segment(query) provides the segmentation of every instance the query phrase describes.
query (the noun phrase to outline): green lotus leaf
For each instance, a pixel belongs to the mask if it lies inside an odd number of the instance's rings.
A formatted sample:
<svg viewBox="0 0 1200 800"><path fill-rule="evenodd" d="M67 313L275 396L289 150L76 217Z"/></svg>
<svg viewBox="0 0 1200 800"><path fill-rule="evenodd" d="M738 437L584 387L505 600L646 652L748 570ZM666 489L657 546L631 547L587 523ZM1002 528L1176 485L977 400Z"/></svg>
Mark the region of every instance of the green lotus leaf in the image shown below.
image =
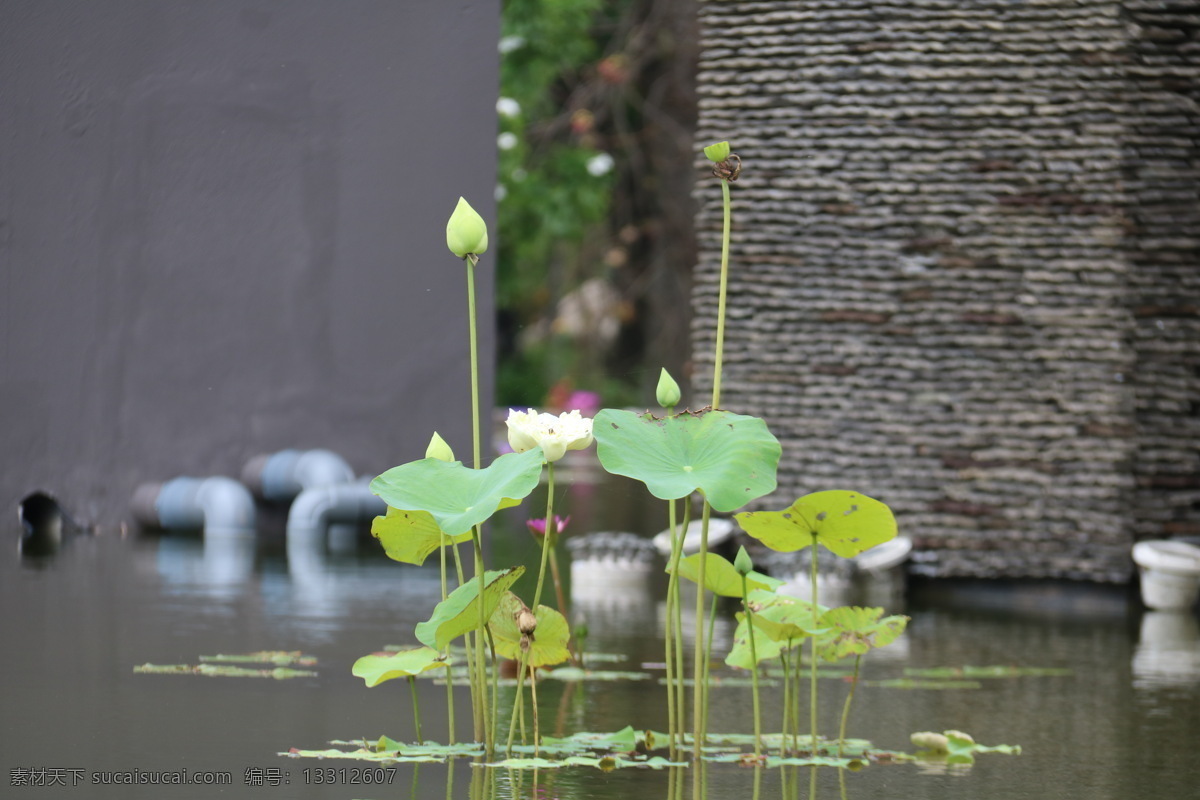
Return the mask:
<svg viewBox="0 0 1200 800"><path fill-rule="evenodd" d="M781 452L780 445L761 419L718 410L693 411L661 418L606 408L594 417L593 430L599 461L608 472L642 481L654 497L670 500L685 497L699 490L715 510L726 512L735 510L775 489L777 467Z"/></svg>
<svg viewBox="0 0 1200 800"><path fill-rule="evenodd" d="M454 537L445 536L430 513L423 511L407 511L389 507L386 516L376 516L372 522L371 533L383 546L388 557L400 562L417 565L423 564L426 558L440 547L470 541L472 534L468 531Z"/></svg>
<svg viewBox="0 0 1200 800"><path fill-rule="evenodd" d="M485 469L471 469L458 462L446 462L433 458L427 458L394 467L372 480L369 488L392 508L408 511L424 511L430 514L438 528L446 535L456 537L488 519L496 510L510 506L527 496L538 485L543 462L541 450L536 447L523 453L510 453L501 456Z"/></svg>
<svg viewBox="0 0 1200 800"><path fill-rule="evenodd" d="M479 595L480 583L477 578L472 578L456 589L444 600L437 604L430 619L417 625L415 629L416 637L421 643L443 652L447 645L456 638L468 632L479 628ZM484 572L483 621L486 625L509 587L526 571L523 565L499 571Z"/></svg>
<svg viewBox="0 0 1200 800"><path fill-rule="evenodd" d="M571 656L567 646L570 635L569 624L563 615L554 609L540 604L534 613L537 624L535 631L530 640L525 656L527 667L538 667L554 665L568 660ZM513 592L505 592L489 624L491 629L497 655L519 662L522 654L521 645L523 636L519 630L516 617L526 606Z"/></svg>
<svg viewBox="0 0 1200 800"><path fill-rule="evenodd" d="M898 615L882 618L884 608L840 607L830 610L821 616L820 624L830 629L823 637L818 647L818 655L825 660L834 661L852 655L861 655L873 648L886 646L896 639L905 629L909 617Z"/></svg>
<svg viewBox="0 0 1200 800"><path fill-rule="evenodd" d="M749 534L771 549L779 551L795 551L812 544L814 539L839 556L852 557L870 548L894 538L898 534L895 518L886 504L854 491L830 490L805 495L782 512L746 512L735 515L736 522Z"/></svg>
<svg viewBox="0 0 1200 800"><path fill-rule="evenodd" d="M742 598L742 578L732 563L719 554L709 552L706 556L704 585L707 590L721 596ZM746 577L746 587L748 591L765 590L772 591L782 585L783 581L752 571ZM698 584L699 558L701 554L697 553L679 560L679 576ZM668 563L667 572L672 571Z"/></svg>
<svg viewBox="0 0 1200 800"><path fill-rule="evenodd" d="M364 679L367 687L373 687L383 682L397 678L414 676L433 669L448 667L448 663L442 654L430 647L419 647L386 654L371 654L358 658L352 668L352 674Z"/></svg>
<svg viewBox="0 0 1200 800"><path fill-rule="evenodd" d="M753 612L753 624L775 642L790 642L796 639L824 634L828 628L820 624L820 618L828 609L797 598L772 592L757 590L747 596Z"/></svg>
<svg viewBox="0 0 1200 800"><path fill-rule="evenodd" d="M756 626L753 653L750 644L750 628L745 614L740 611L737 615L738 624L734 634L733 645L724 662L730 666L748 670L753 668L754 662L753 655L757 656L758 663L777 658L786 645L786 641L777 641L768 636Z"/></svg>

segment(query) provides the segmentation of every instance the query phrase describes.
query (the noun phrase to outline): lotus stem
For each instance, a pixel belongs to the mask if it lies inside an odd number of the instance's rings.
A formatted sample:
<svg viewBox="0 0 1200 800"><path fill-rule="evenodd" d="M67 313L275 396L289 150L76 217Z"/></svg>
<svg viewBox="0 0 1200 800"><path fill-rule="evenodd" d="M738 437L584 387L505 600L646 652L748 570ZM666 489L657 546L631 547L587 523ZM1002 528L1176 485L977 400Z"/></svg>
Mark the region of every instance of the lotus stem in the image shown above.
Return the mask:
<svg viewBox="0 0 1200 800"><path fill-rule="evenodd" d="M414 715L416 739L418 743L423 743L419 711L418 695L415 676L409 674L407 678L410 688Z"/></svg>
<svg viewBox="0 0 1200 800"><path fill-rule="evenodd" d="M718 408L720 402L727 291L728 268L731 232L731 203L729 183L721 179L723 218L722 240L717 319L712 400L712 408Z"/></svg>
<svg viewBox="0 0 1200 800"><path fill-rule="evenodd" d="M526 668L526 653L522 652L518 660L518 680L511 717L506 748L506 757L511 758L513 742L518 716L524 707L523 692L524 679Z"/></svg>
<svg viewBox="0 0 1200 800"><path fill-rule="evenodd" d="M540 747L540 731L539 714L536 685L537 685L537 679L536 672L530 674L530 687L534 734L533 738L534 744L534 758L538 758Z"/></svg>
<svg viewBox="0 0 1200 800"><path fill-rule="evenodd" d="M704 662L704 708L703 735L707 736L707 729L710 693L711 652L715 626L715 619L717 611L718 595L713 593L710 605Z"/></svg>
<svg viewBox="0 0 1200 800"><path fill-rule="evenodd" d="M852 701L859 678L862 654L856 654L854 672L851 682L849 692L844 705L839 731L838 750L837 754L839 759L842 757L845 741L848 718Z"/></svg>
<svg viewBox="0 0 1200 800"><path fill-rule="evenodd" d="M695 610L695 620L693 662L693 756L696 768L694 783L695 795L699 797L699 770L704 742L705 699L704 682L705 670L703 661L706 651L704 639L705 620L704 595L706 561L710 508L706 500L702 508L701 538L697 569L698 577Z"/></svg>
<svg viewBox="0 0 1200 800"><path fill-rule="evenodd" d="M543 538L541 559L538 578L532 608L536 609L539 603L544 583L552 537L557 531L557 523L553 517L554 495L554 462L547 462L547 498L545 522L546 526ZM560 609L565 614L565 609Z"/></svg>
<svg viewBox="0 0 1200 800"><path fill-rule="evenodd" d="M668 741L670 757L673 761L677 756L677 735L679 731L676 725L676 676L673 663L674 625L674 606L677 599L678 588L677 579L678 552L681 548L676 522L676 506L674 500L668 500L668 523L671 541L671 551L666 610L664 649L668 715Z"/></svg>
<svg viewBox="0 0 1200 800"><path fill-rule="evenodd" d="M455 744L455 723L453 681L450 675L450 668L447 666L446 697L448 721L448 730L449 744ZM446 544L439 546L441 590L441 600L445 601L448 595Z"/></svg>
<svg viewBox="0 0 1200 800"><path fill-rule="evenodd" d="M817 636L810 636L811 669L810 674L810 713L811 743L813 756L817 754L818 674ZM813 532L811 547L810 571L811 581L811 599L814 630L816 626L818 593L817 589L818 573L818 549L817 536Z"/></svg>
<svg viewBox="0 0 1200 800"><path fill-rule="evenodd" d="M753 616L753 612L748 601L748 591L746 575L741 575L743 605L745 609L752 664L751 671L755 742L755 758L762 758L762 743L758 661L756 649ZM756 770L755 796L757 796L759 774Z"/></svg>
<svg viewBox="0 0 1200 800"><path fill-rule="evenodd" d="M791 681L788 657L791 641L789 639L788 646L780 650L780 659L783 672L783 685L784 689L783 706L783 716L781 728L780 753L780 758L787 758L787 737L791 715L791 707L793 702Z"/></svg>
<svg viewBox="0 0 1200 800"><path fill-rule="evenodd" d="M686 729L686 707L684 687L685 677L685 651L683 639L683 615L680 591L681 585L677 578L675 587L674 606L675 661L675 673L677 681L677 729L680 739L680 746L682 750ZM678 570L687 531L690 525L691 507L690 499L684 501L683 516L679 534L678 549L674 554L673 570Z"/></svg>
<svg viewBox="0 0 1200 800"><path fill-rule="evenodd" d="M487 623L483 611L483 601L486 582L481 540L481 525L475 525L472 536L475 558L475 568L479 583L477 606L478 614L478 632L474 639L476 646L475 679L479 687L473 693L475 697L475 735L477 741L485 739L487 752L490 756L493 751L492 729L487 720L487 666L482 647L484 629ZM475 270L477 256L470 255L464 260L467 267L468 318L469 328L470 376L473 468L478 469L482 466L480 423L479 373Z"/></svg>

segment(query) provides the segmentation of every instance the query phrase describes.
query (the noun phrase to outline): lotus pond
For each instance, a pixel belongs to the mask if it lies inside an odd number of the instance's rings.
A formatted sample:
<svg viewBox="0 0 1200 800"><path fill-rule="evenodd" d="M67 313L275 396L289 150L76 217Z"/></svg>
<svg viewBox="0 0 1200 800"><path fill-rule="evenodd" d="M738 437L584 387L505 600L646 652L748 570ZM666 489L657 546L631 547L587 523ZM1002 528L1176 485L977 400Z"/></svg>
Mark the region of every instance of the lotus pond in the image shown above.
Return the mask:
<svg viewBox="0 0 1200 800"><path fill-rule="evenodd" d="M438 568L404 566L388 560L364 531L338 530L325 548L288 553L280 541L210 542L187 536L148 538L111 532L73 539L54 557L22 560L10 547L0 559L2 701L0 747L5 797L558 798L565 800L692 796L690 769L566 767L534 770L483 769L466 757L444 764L287 757L290 751L375 749L384 735L401 743L415 739L409 687L399 680L369 690L349 669L359 656L388 645L405 645L439 593ZM1200 638L1196 616L1144 612L1124 588L1085 585L916 582L892 612L912 617L902 638L866 658L848 731L877 749L911 755L913 731L963 730L982 744L1020 745L1020 755L981 753L970 766L934 760L872 764L856 771L789 766L758 769L714 760L704 767L707 798L1029 798L1192 797L1200 790ZM562 738L586 732L610 737L583 756L644 748L645 729L664 729L666 713L661 687L665 580L657 576L581 596L573 611L587 620L584 676L567 671L538 683L543 735ZM635 486L613 480L571 484L572 533L618 529L650 533L661 522ZM714 658L711 735L752 733L750 681ZM524 509L505 510L493 523L490 540L500 563L537 564L538 547L524 530ZM443 686L424 678L416 682L425 740L447 741ZM840 716L849 671L832 667L821 671L820 715L824 734ZM229 775L225 786L117 784L183 772ZM766 732L780 730L778 681L762 686ZM735 625L730 604L715 621L715 649L729 648ZM462 700L460 729L469 730L469 701ZM516 689L501 689L501 719ZM68 785L47 786L49 774Z"/></svg>

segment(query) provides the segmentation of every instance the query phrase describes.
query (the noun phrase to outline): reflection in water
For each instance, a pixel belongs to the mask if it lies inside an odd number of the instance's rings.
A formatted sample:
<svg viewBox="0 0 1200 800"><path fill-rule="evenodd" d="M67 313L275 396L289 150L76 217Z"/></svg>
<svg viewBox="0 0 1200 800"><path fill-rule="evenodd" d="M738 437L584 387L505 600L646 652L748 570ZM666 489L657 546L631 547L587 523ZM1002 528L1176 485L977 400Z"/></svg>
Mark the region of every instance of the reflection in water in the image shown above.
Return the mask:
<svg viewBox="0 0 1200 800"><path fill-rule="evenodd" d="M405 687L367 689L348 673L354 659L384 644L408 642L414 623L428 616L439 593L437 567L408 567L388 560L369 544L351 553L348 532L344 547L318 538L284 552L243 540L89 538L61 551L45 570L25 570L13 546L0 563L0 604L21 612L0 617L0 657L6 687L0 749L13 765L37 765L62 742L63 731L81 731L99 744L77 756L87 769L169 768L184 758L207 770L279 765L275 754L292 746L322 746L328 739L411 735ZM869 654L848 729L884 748L907 751L914 730L960 728L990 743L1022 744L1025 755L984 757L968 772L907 765L870 767L857 773L816 770L818 798L852 797L982 798L1052 797L1057 800L1194 794L1194 746L1200 739L1200 635L1195 614L1130 616L1120 591L1112 601L1074 584L1022 596L989 582L984 602L911 600L913 619L903 641ZM297 800L337 797L454 798L494 794L496 800L616 800L690 797L693 772L568 768L528 773L485 770L464 761L450 766L400 765L396 784L386 791L330 791L296 786L302 762L285 762ZM574 599L605 650L630 655L627 669L662 657L660 602L666 583L657 569L646 580L577 588ZM656 680L609 683L582 681L567 688L546 680L542 711L560 733L663 727L665 704ZM200 654L260 649L303 649L320 658L319 678L292 683L132 675L136 664L191 661ZM808 798L813 774L808 768L757 770L717 763L706 768L708 798ZM1070 667L1071 675L984 680L973 690L887 688L885 680L904 677L904 669L967 666ZM713 729L748 733L749 688L728 681L713 691ZM437 720L444 687L421 681L423 726L429 738L445 740L445 720ZM823 728L835 728L845 694L844 681L822 678L819 705ZM713 669L722 670L736 602L721 606ZM88 797L163 800L147 790L126 787ZM782 690L777 686L764 689L766 707L778 710ZM230 727L228 708L233 707L254 725ZM180 791L165 800L198 800L206 794ZM1130 618L1141 623L1136 637L1130 633ZM462 688L460 710L469 708Z"/></svg>
<svg viewBox="0 0 1200 800"><path fill-rule="evenodd" d="M1159 686L1185 686L1200 683L1200 627L1192 611L1147 611L1142 618L1138 643L1132 660L1133 684L1135 689L1149 689Z"/></svg>
<svg viewBox="0 0 1200 800"><path fill-rule="evenodd" d="M200 538L165 536L157 540L156 563L158 572L168 585L193 593L220 599L228 599L243 593L245 586L254 578L254 566L257 541L253 532L245 535L213 536Z"/></svg>

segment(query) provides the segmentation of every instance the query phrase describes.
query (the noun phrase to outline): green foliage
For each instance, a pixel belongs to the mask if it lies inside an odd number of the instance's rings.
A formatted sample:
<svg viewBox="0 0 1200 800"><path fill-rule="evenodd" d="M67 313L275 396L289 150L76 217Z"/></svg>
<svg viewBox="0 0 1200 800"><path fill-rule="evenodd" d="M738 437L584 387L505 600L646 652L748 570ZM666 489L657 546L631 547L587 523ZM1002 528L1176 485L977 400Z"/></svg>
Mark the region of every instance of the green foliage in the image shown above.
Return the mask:
<svg viewBox="0 0 1200 800"><path fill-rule="evenodd" d="M905 629L909 617L898 615L883 617L884 608L841 607L830 610L821 616L820 624L830 629L818 643L818 655L825 660L834 661L853 655L863 655L871 649L888 645L898 637Z"/></svg>
<svg viewBox="0 0 1200 800"><path fill-rule="evenodd" d="M750 628L746 615L740 611L737 615L738 624L734 634L733 645L725 660L726 665L748 670L753 668L755 655L758 663L775 659L788 644L784 641L775 640L756 629L753 652L750 643Z"/></svg>
<svg viewBox="0 0 1200 800"><path fill-rule="evenodd" d="M668 500L683 498L698 490L715 510L732 511L774 490L776 483L776 470L781 452L780 445L761 419L719 410L688 412L663 418L606 408L595 416L593 428L599 460L608 472L643 481L653 496Z"/></svg>
<svg viewBox="0 0 1200 800"><path fill-rule="evenodd" d="M426 558L440 547L470 541L472 534L470 530L455 537L447 537L439 528L431 515L424 511L406 511L389 507L385 516L377 517L372 522L371 533L383 546L388 557L400 562L416 565L422 565Z"/></svg>
<svg viewBox="0 0 1200 800"><path fill-rule="evenodd" d="M420 642L443 652L447 645L456 638L470 631L479 629L479 580L473 578L460 586L436 606L430 619L417 625L414 632ZM502 570L485 572L484 577L483 612L482 616L485 626L508 589L524 572L523 566Z"/></svg>
<svg viewBox="0 0 1200 800"><path fill-rule="evenodd" d="M709 552L706 557L704 583L705 589L720 596L742 598L742 576L730 562L721 555ZM746 577L746 586L748 591L759 590L773 590L782 585L783 581L751 570ZM699 583L698 567L700 554L699 553L680 559L678 575L694 583ZM671 571L668 564L667 571Z"/></svg>
<svg viewBox="0 0 1200 800"><path fill-rule="evenodd" d="M426 646L384 654L371 654L358 658L352 668L352 674L363 679L369 688L396 678L414 676L430 670L449 667L448 662L442 654L430 647Z"/></svg>
<svg viewBox="0 0 1200 800"><path fill-rule="evenodd" d="M526 667L550 666L569 660L570 654L567 645L570 635L568 622L560 612L540 604L533 613L537 623L536 631L528 638L528 647L522 648L523 636L517 625L516 614L526 607L523 602L511 592L506 592L489 624L493 634L497 655L516 661L521 660L523 648Z"/></svg>
<svg viewBox="0 0 1200 800"><path fill-rule="evenodd" d="M403 510L428 512L438 527L449 536L458 536L488 519L496 510L514 505L529 494L538 484L543 463L541 449L535 448L520 454L504 454L484 469L469 469L460 462L446 462L433 458L427 458L394 467L371 481L371 490L385 501L390 507Z"/></svg>
<svg viewBox="0 0 1200 800"><path fill-rule="evenodd" d="M1020 746L1003 745L987 746L976 743L971 735L955 730L948 730L941 734L930 732L918 732L911 735L912 743L918 747L917 759L927 761L941 761L948 764L969 765L975 762L974 754L990 752L1017 755L1021 753Z"/></svg>
<svg viewBox="0 0 1200 800"><path fill-rule="evenodd" d="M892 511L883 503L857 492L840 490L814 492L797 500L788 508L778 512L745 512L734 516L738 524L750 535L772 549L779 551L795 551L810 545L815 540L837 555L848 558L896 537L897 527Z"/></svg>
<svg viewBox="0 0 1200 800"><path fill-rule="evenodd" d="M756 628L772 640L778 642L791 642L798 639L823 634L829 629L821 623L821 618L829 609L791 596L759 590L749 593L748 600L753 611L753 622Z"/></svg>

